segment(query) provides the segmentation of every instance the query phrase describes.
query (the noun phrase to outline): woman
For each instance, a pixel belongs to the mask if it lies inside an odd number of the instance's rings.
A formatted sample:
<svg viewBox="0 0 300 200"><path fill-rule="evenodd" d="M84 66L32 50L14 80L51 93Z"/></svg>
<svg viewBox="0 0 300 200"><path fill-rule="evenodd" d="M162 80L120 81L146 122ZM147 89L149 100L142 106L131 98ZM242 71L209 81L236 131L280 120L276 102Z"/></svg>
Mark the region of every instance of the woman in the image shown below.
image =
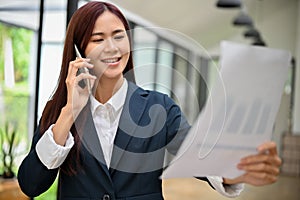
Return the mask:
<svg viewBox="0 0 300 200"><path fill-rule="evenodd" d="M177 105L165 95L152 91L145 91L134 84L132 56L130 52L130 39L128 23L120 11L114 6L108 3L100 2L89 2L74 13L69 25L65 41L62 65L58 86L50 101L46 105L38 127L34 135L30 152L23 161L19 169L18 178L20 186L24 193L31 197L38 196L51 186L59 171L58 199L64 200L95 199L163 200L160 176L162 172L165 149L175 154L190 127ZM199 178L207 181L218 191L227 196L237 196L242 189L240 182L255 185L266 185L275 181L279 173L280 159L277 155L275 143L268 142L258 147L259 153L242 159L237 168L245 170L245 174L235 179L229 179L217 177ZM76 57L74 43L84 58ZM88 68L91 73L79 73L79 69ZM90 92L86 84L90 84L92 89ZM129 78L125 79L124 74L130 74Z"/></svg>

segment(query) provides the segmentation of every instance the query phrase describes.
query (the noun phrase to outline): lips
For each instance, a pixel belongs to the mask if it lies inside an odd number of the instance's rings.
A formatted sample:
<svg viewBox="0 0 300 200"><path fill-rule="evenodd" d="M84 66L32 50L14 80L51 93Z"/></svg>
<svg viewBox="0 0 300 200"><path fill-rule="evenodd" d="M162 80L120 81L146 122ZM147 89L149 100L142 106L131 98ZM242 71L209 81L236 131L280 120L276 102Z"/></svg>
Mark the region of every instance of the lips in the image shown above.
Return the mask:
<svg viewBox="0 0 300 200"><path fill-rule="evenodd" d="M113 58L109 58L103 59L100 61L106 64L113 64L119 62L121 59L121 57L117 57Z"/></svg>

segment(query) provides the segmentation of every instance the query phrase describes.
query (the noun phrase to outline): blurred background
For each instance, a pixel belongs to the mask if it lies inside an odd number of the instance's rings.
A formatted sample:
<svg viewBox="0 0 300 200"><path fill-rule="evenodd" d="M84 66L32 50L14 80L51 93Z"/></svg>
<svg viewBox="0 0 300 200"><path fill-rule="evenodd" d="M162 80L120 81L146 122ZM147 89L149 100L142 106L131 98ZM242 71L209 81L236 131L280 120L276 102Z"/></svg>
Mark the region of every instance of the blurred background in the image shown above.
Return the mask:
<svg viewBox="0 0 300 200"><path fill-rule="evenodd" d="M180 105L191 124L194 121L204 104L209 90L216 75L220 56L220 41L225 40L246 44L286 50L292 53L289 74L282 95L282 100L274 126L273 139L277 144L279 153L283 160L279 181L272 185L259 188L248 186L238 199L279 199L300 200L300 71L299 67L300 53L300 0L208 0L204 1L194 0L183 1L159 0L146 1L140 0L114 0L109 2L116 4L123 12L131 24L133 39L133 52L137 84L146 89L156 90L168 94ZM0 137L0 173L2 177L0 181L0 199L27 199L24 195L20 193L15 178L18 166L30 148L31 139L45 104L55 89L60 69L64 38L68 22L74 11L88 1L82 0L0 0ZM205 183L192 179L171 179L163 182L165 199L226 199L214 191ZM34 199L55 199L56 183L47 192Z"/></svg>

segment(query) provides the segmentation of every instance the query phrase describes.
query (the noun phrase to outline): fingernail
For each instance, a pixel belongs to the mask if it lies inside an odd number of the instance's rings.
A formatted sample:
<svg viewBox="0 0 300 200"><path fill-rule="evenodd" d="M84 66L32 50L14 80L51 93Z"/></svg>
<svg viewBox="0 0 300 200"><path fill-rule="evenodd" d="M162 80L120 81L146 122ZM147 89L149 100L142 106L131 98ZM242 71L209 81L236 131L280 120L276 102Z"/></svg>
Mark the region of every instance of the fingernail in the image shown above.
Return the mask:
<svg viewBox="0 0 300 200"><path fill-rule="evenodd" d="M243 167L243 165L239 163L237 166L238 169L242 169Z"/></svg>

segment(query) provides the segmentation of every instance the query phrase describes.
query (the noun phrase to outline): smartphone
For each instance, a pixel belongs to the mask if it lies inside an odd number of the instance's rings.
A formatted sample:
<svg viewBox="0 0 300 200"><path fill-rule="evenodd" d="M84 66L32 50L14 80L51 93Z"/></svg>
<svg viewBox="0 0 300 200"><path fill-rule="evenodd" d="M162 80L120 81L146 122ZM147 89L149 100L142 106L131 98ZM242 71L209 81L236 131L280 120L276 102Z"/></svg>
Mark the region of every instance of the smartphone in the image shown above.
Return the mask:
<svg viewBox="0 0 300 200"><path fill-rule="evenodd" d="M87 85L89 93L90 91L91 93L91 88L90 81L88 79L84 79L83 82L81 82L83 81L79 82L79 86L83 88ZM77 76L78 75L81 73L89 73L89 71L86 67L82 67L80 68L79 68ZM74 46L76 55L78 58L82 58L82 57L75 43Z"/></svg>

